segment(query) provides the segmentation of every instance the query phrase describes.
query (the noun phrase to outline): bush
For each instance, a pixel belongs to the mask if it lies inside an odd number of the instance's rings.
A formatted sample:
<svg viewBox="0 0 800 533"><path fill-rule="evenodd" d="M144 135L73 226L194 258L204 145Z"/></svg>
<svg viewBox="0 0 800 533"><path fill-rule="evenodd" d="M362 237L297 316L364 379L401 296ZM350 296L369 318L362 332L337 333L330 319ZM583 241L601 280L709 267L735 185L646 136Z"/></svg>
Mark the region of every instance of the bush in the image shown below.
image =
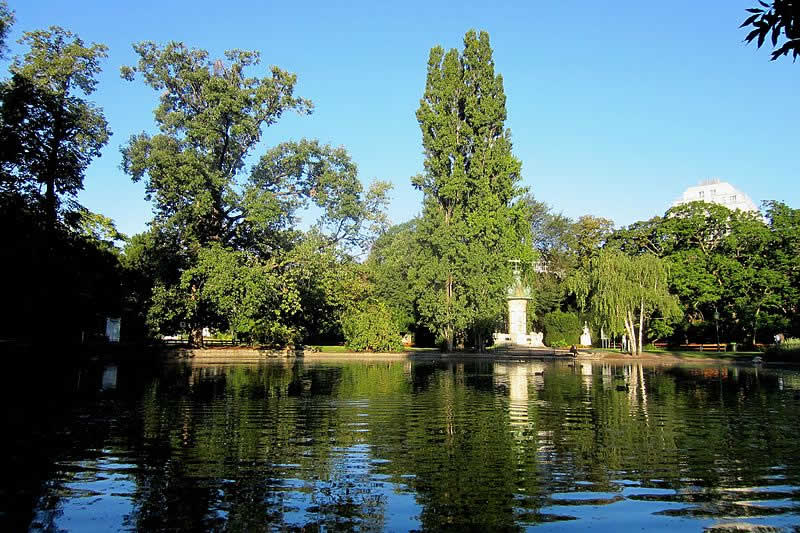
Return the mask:
<svg viewBox="0 0 800 533"><path fill-rule="evenodd" d="M381 302L374 303L364 303L344 314L341 321L346 346L353 351L402 351L402 345L400 332L389 309Z"/></svg>
<svg viewBox="0 0 800 533"><path fill-rule="evenodd" d="M554 347L574 345L578 345L582 327L578 317L575 313L556 311L544 315L542 319L542 323L544 331L544 343L548 346Z"/></svg>
<svg viewBox="0 0 800 533"><path fill-rule="evenodd" d="M769 361L796 362L800 362L800 338L787 338L779 344L768 347L765 352L766 358Z"/></svg>

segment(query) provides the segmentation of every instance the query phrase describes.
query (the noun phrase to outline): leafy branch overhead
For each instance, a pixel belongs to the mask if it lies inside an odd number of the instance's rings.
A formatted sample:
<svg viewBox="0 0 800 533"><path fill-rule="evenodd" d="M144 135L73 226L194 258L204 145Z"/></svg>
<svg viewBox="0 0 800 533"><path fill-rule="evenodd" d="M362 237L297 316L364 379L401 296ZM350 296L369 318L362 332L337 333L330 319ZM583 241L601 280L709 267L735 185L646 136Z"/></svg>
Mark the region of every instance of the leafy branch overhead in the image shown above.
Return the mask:
<svg viewBox="0 0 800 533"><path fill-rule="evenodd" d="M794 61L800 54L800 2L793 0L774 0L772 4L759 0L760 7L746 9L751 14L741 23L740 28L749 27L753 28L744 39L748 43L755 41L759 49L767 40L771 41L773 48L771 60L775 60L782 56L787 56L791 53ZM778 44L781 39L785 39L779 46Z"/></svg>

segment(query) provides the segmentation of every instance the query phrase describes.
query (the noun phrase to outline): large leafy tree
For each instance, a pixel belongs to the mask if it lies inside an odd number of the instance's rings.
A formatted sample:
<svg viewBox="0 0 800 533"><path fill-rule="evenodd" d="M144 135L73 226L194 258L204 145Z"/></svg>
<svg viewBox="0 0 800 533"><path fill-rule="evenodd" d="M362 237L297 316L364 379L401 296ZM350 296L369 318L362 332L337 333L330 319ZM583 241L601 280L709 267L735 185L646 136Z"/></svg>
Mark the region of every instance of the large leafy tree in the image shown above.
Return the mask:
<svg viewBox="0 0 800 533"><path fill-rule="evenodd" d="M795 319L800 303L800 209L794 209L781 202L771 201L765 204L767 217L772 238L768 251L767 260L773 269L783 274L786 278L785 292L783 296L783 312Z"/></svg>
<svg viewBox="0 0 800 533"><path fill-rule="evenodd" d="M614 224L612 220L601 217L589 215L583 215L576 220L572 226L572 231L574 235L574 250L580 260L585 260L597 253L604 244L613 231Z"/></svg>
<svg viewBox="0 0 800 533"><path fill-rule="evenodd" d="M574 221L560 213L554 212L550 206L529 196L526 200L529 204L531 216L531 239L536 257L536 269L528 274L526 282L531 286L534 298L528 308L528 317L533 321L552 311L561 309L567 295L565 281L577 265L577 249L575 225Z"/></svg>
<svg viewBox="0 0 800 533"><path fill-rule="evenodd" d="M417 114L422 134L425 157L425 172L413 179L413 185L424 193L423 213L419 221L420 264L416 272L419 311L424 324L437 333L451 351L457 338L470 337L479 350L501 313L505 291L511 280L510 258L531 261L532 252L529 240L529 220L526 203L520 201L524 191L519 186L521 162L512 155L510 131L505 129L506 103L502 77L495 73L488 33L471 31L465 35L463 54L454 48L447 52L440 46L433 47L429 56L426 86Z"/></svg>
<svg viewBox="0 0 800 533"><path fill-rule="evenodd" d="M385 304L398 331L409 333L414 332L417 321L416 302L413 281L413 272L418 266L417 219L391 227L375 241L365 264L370 278L374 298Z"/></svg>
<svg viewBox="0 0 800 533"><path fill-rule="evenodd" d="M657 313L663 318L670 318L680 313L677 299L670 293L667 281L667 267L663 260L651 254L630 256L618 250L604 249L593 256L585 267L575 272L570 281L571 288L575 293L582 308L588 309L600 324L608 328L609 333L615 334L626 333L631 342L629 344L631 353L635 355L642 351L643 333L648 319Z"/></svg>
<svg viewBox="0 0 800 533"><path fill-rule="evenodd" d="M28 32L19 41L27 50L10 65L11 77L0 84L0 211L5 239L0 251L0 276L15 282L6 291L7 299L16 303L0 316L7 334L23 337L31 333L33 342L80 342L102 327L99 317L119 315L120 307L120 289L117 251L113 242L124 238L107 218L87 211L76 202L76 195L82 189L85 170L108 140L110 133L102 111L87 99L95 90L101 62L106 54L106 46L86 43L69 31L55 26L48 29ZM0 6L0 56L5 52L4 45L13 16L4 2ZM47 322L52 335L38 336L31 325Z"/></svg>
<svg viewBox="0 0 800 533"><path fill-rule="evenodd" d="M234 50L225 53L225 60L210 61L208 51L187 48L184 44L173 42L161 47L150 41L133 45L140 59L135 67L125 66L121 71L124 79L133 80L138 72L147 84L161 93L160 102L154 113L159 132L156 136L142 133L133 137L123 149L123 168L137 181L144 178L148 197L154 200L157 223L169 223L180 228L183 242L188 246L199 247L214 242L228 244L235 236L238 223L244 218L239 209L239 195L235 181L245 166L245 160L261 139L264 127L274 124L285 111L311 112L310 101L293 96L296 76L276 67L265 77L252 77L245 74L245 69L258 65L260 58L258 52Z"/></svg>
<svg viewBox="0 0 800 533"><path fill-rule="evenodd" d="M140 59L135 67L123 67L122 76L132 81L137 74L162 95L154 116L160 132L154 135L144 133L134 136L123 149L123 166L134 180L144 180L148 197L154 201L155 215L151 231L172 236L175 250L182 260L153 280L148 319L152 328L164 333L188 329L195 344L202 344L201 330L205 325L229 329L245 340L264 342L287 342L298 338L309 324L317 323L302 311L320 294L331 294L320 287L309 287L305 280L324 265L346 267L348 250L359 250L385 223L382 212L388 185L379 182L365 192L358 178L356 167L345 150L306 140L283 143L266 152L251 169L246 169L247 159L260 143L264 128L277 122L284 112L310 113L312 103L294 95L296 76L275 67L263 78L247 74L259 64L259 53L239 50L227 51L224 59L210 60L208 52L173 42L162 47L150 42L133 45ZM320 215L307 233L297 230L297 218L311 207ZM329 309L318 304L318 313Z"/></svg>
<svg viewBox="0 0 800 533"><path fill-rule="evenodd" d="M0 161L3 165L2 184L3 191L19 194L41 204L48 228L52 231L58 218L59 209L65 202L75 211L74 197L83 187L84 171L108 141L110 131L101 109L86 99L96 88L101 60L106 57L107 46L95 43L88 45L71 32L54 25L47 30L27 31L19 42L30 49L22 56L15 59L11 67L12 79L5 83L0 94L2 101L2 123L0 129ZM43 196L38 192L44 187Z"/></svg>

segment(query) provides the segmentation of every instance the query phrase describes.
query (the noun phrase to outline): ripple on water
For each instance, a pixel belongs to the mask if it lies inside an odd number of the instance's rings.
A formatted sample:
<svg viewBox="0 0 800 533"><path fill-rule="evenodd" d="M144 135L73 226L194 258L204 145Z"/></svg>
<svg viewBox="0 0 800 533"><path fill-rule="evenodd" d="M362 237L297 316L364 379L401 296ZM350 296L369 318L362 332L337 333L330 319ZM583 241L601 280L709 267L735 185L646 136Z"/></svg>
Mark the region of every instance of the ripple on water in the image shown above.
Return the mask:
<svg viewBox="0 0 800 533"><path fill-rule="evenodd" d="M644 368L633 365L573 365L455 361L424 363L267 364L254 367L231 366L158 376L153 385L112 407L133 422L106 424L98 435L60 451L35 514L42 528L97 529L96 515L117 529L256 529L268 525L276 529L386 530L513 529L521 525L538 531L595 528L602 530L719 528L731 523L767 528L800 525L800 473L793 453L800 445L789 428L800 427L800 405L779 401L782 393L768 371L727 373L714 369ZM90 424L107 416L109 398L103 406L87 406L71 424ZM125 368L120 366L117 379L125 379Z"/></svg>

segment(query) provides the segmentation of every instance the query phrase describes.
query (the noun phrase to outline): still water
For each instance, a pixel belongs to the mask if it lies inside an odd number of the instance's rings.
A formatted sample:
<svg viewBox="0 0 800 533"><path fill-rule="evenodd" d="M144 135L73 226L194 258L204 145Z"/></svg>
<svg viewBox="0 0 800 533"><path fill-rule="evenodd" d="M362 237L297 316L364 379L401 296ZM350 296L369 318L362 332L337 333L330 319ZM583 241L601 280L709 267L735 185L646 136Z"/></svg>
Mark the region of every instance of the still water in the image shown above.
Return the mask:
<svg viewBox="0 0 800 533"><path fill-rule="evenodd" d="M413 361L272 362L259 365L174 364L143 368L143 364L102 364L67 370L17 386L7 414L12 452L6 456L0 493L0 526L4 530L351 530L602 530L696 530L735 522L800 531L800 372L794 370L701 366L685 367L477 360Z"/></svg>

